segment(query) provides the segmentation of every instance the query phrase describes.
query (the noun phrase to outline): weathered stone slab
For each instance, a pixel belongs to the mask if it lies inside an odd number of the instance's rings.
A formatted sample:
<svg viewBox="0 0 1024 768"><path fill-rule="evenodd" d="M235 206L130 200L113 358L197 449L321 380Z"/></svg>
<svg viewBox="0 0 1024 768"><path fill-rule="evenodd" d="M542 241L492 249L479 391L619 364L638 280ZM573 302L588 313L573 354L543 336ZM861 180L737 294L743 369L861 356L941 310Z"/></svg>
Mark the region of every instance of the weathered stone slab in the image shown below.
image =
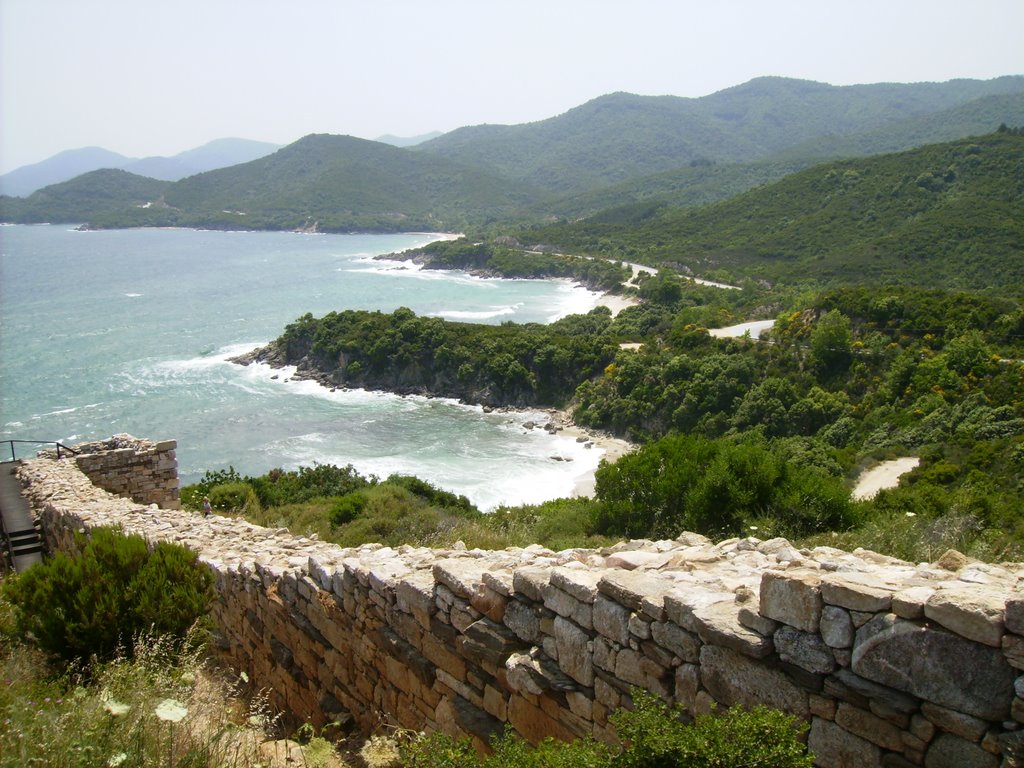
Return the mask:
<svg viewBox="0 0 1024 768"><path fill-rule="evenodd" d="M701 682L704 688L719 702L727 706L740 704L748 708L761 704L775 708L800 717L806 717L808 713L808 694L793 684L782 672L768 667L730 649L711 645L703 645L700 654Z"/></svg>
<svg viewBox="0 0 1024 768"><path fill-rule="evenodd" d="M512 599L507 604L503 620L505 625L510 629L521 639L527 642L536 644L540 642L541 628L541 622L544 612L540 607L521 600Z"/></svg>
<svg viewBox="0 0 1024 768"><path fill-rule="evenodd" d="M694 611L723 602L732 603L732 596L726 593L697 586L678 587L665 595L665 611L668 619L688 631L696 633L700 624L694 616Z"/></svg>
<svg viewBox="0 0 1024 768"><path fill-rule="evenodd" d="M782 572L766 571L762 576L760 587L760 613L764 616L808 632L818 631L822 608L824 604L820 591L821 579L818 572L805 569L795 569Z"/></svg>
<svg viewBox="0 0 1024 768"><path fill-rule="evenodd" d="M645 603L661 598L672 589L672 582L644 572L622 571L605 571L598 583L598 590L618 603L638 612L645 612ZM651 616L652 619L661 620L662 616Z"/></svg>
<svg viewBox="0 0 1024 768"><path fill-rule="evenodd" d="M889 614L876 617L857 631L852 659L852 670L860 676L918 697L987 720L1003 720L1008 715L1015 674L1000 650L982 646L941 629L923 626Z"/></svg>
<svg viewBox="0 0 1024 768"><path fill-rule="evenodd" d="M677 656L684 662L693 663L698 660L701 643L693 634L687 632L672 622L655 622L651 624L652 639L659 645Z"/></svg>
<svg viewBox="0 0 1024 768"><path fill-rule="evenodd" d="M469 659L479 663L482 658L497 666L504 666L505 661L511 653L524 648L524 643L508 628L486 618L482 618L467 626L464 633L463 652Z"/></svg>
<svg viewBox="0 0 1024 768"><path fill-rule="evenodd" d="M702 641L732 649L754 658L762 658L771 654L773 647L772 640L743 626L738 620L738 607L731 601L724 601L701 607L693 612L693 618L697 627L697 632Z"/></svg>
<svg viewBox="0 0 1024 768"><path fill-rule="evenodd" d="M901 590L893 594L891 611L900 617L908 619L920 619L924 617L924 606L935 591L930 587L918 586Z"/></svg>
<svg viewBox="0 0 1024 768"><path fill-rule="evenodd" d="M938 736L930 746L925 756L924 768L998 768L1000 762L998 757L985 751L978 745L948 733L943 733Z"/></svg>
<svg viewBox="0 0 1024 768"><path fill-rule="evenodd" d="M800 631L790 626L783 626L774 634L774 645L781 659L816 674L828 674L836 668L836 662L830 649L819 635Z"/></svg>
<svg viewBox="0 0 1024 768"><path fill-rule="evenodd" d="M483 573L488 569L487 565L478 561L458 558L435 561L432 569L433 575L437 582L443 584L457 596L468 600L475 594L478 585L482 583Z"/></svg>
<svg viewBox="0 0 1024 768"><path fill-rule="evenodd" d="M1004 632L1004 618L1005 595L980 588L979 589L960 589L936 590L926 603L924 609L925 616L964 637L994 647L998 648Z"/></svg>
<svg viewBox="0 0 1024 768"><path fill-rule="evenodd" d="M740 623L747 628L767 637L772 636L779 626L778 622L760 615L757 611L758 607L757 602L750 606L744 605L740 607L737 616Z"/></svg>
<svg viewBox="0 0 1024 768"><path fill-rule="evenodd" d="M550 584L555 587L567 593L580 602L593 605L599 593L598 586L601 576L600 572L575 568L555 568L550 575Z"/></svg>
<svg viewBox="0 0 1024 768"><path fill-rule="evenodd" d="M979 742L989 726L985 721L929 702L923 702L921 709L922 713L929 721L943 730L973 742Z"/></svg>
<svg viewBox="0 0 1024 768"><path fill-rule="evenodd" d="M849 732L832 722L816 717L812 721L808 741L808 748L815 756L815 764L829 768L863 768L880 765L881 750L875 745Z"/></svg>
<svg viewBox="0 0 1024 768"><path fill-rule="evenodd" d="M1016 669L1020 670L1024 670L1024 637L1013 634L1006 634L1001 641L1001 646L1005 657L1010 665Z"/></svg>
<svg viewBox="0 0 1024 768"><path fill-rule="evenodd" d="M831 573L821 579L821 594L825 603L842 607L847 609L872 613L889 610L891 605L892 591L883 580L870 574L860 573Z"/></svg>
<svg viewBox="0 0 1024 768"><path fill-rule="evenodd" d="M1024 597L1013 597L1006 602L1005 609L1005 624L1008 631L1024 636Z"/></svg>
<svg viewBox="0 0 1024 768"><path fill-rule="evenodd" d="M593 629L593 604L582 602L567 592L553 585L549 584L543 588L544 600L544 605L556 614L571 620L586 629Z"/></svg>
<svg viewBox="0 0 1024 768"><path fill-rule="evenodd" d="M850 615L845 609L832 605L826 605L823 609L820 624L820 632L823 640L829 647L843 649L852 647L855 630Z"/></svg>
<svg viewBox="0 0 1024 768"><path fill-rule="evenodd" d="M889 750L898 751L903 750L902 731L894 725L868 712L842 701L838 706L835 718L835 723L846 730L872 743Z"/></svg>
<svg viewBox="0 0 1024 768"><path fill-rule="evenodd" d="M598 595L593 606L593 619L594 629L603 636L623 646L627 645L629 641L629 626L630 610L604 595Z"/></svg>
<svg viewBox="0 0 1024 768"><path fill-rule="evenodd" d="M531 600L538 602L543 602L543 587L549 583L551 570L546 568L520 568L513 573L513 587L515 592L520 593Z"/></svg>
<svg viewBox="0 0 1024 768"><path fill-rule="evenodd" d="M593 657L593 648L590 635L577 625L561 616L557 616L554 621L554 634L558 652L559 665L565 673L584 686L592 687L594 682Z"/></svg>

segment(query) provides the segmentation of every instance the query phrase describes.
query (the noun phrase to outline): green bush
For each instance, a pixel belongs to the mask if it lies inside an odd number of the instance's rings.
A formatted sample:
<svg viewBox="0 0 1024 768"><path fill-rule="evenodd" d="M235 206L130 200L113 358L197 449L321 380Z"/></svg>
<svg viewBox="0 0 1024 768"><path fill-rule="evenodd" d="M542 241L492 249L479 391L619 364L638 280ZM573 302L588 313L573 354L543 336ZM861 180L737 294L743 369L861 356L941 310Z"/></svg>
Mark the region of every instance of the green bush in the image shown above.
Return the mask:
<svg viewBox="0 0 1024 768"><path fill-rule="evenodd" d="M259 511L260 503L256 493L250 484L243 482L233 482L215 486L209 491L209 496L213 509L223 513L249 515Z"/></svg>
<svg viewBox="0 0 1024 768"><path fill-rule="evenodd" d="M113 528L97 528L80 540L80 554L70 556L61 552L4 584L4 591L15 608L17 632L32 637L42 650L69 661L112 658L120 648L130 648L134 638L145 631L184 637L192 625L204 615L213 597L213 574L198 565L196 554L178 545L162 542L150 550L141 535L126 535Z"/></svg>
<svg viewBox="0 0 1024 768"><path fill-rule="evenodd" d="M622 710L612 715L611 720L624 746L623 752L611 764L616 768L774 768L811 768L813 760L799 740L800 734L807 728L806 724L781 712L764 707L756 707L748 711L736 706L721 714L701 715L689 725L682 723L680 710L669 708L657 698L645 692L634 692L634 710Z"/></svg>
<svg viewBox="0 0 1024 768"><path fill-rule="evenodd" d="M568 743L547 739L533 748L511 730L492 740L493 754L478 758L468 739L456 740L442 734L436 734L416 740L402 748L403 765L412 768L620 768L811 768L813 759L799 739L808 726L793 717L764 707L747 710L737 707L718 714L700 716L690 724L683 723L684 714L677 708L672 710L650 693L634 691L634 710L617 712L610 717L623 745L617 752L589 738Z"/></svg>

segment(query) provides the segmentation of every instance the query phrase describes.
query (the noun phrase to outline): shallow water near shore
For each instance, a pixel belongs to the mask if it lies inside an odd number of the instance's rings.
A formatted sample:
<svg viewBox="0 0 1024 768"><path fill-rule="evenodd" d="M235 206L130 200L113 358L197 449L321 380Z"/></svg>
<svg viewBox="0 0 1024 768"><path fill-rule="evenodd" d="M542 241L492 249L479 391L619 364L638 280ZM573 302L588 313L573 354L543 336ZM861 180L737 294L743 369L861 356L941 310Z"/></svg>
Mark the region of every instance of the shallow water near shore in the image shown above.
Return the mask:
<svg viewBox="0 0 1024 768"><path fill-rule="evenodd" d="M424 271L405 263L374 260L372 256L400 251L437 239L439 235L315 235L177 230L77 231L65 226L0 226L0 440L31 439L79 442L122 432L155 439L177 439L181 482L195 482L205 470L232 467L246 475L316 463L352 464L358 471L383 477L394 472L412 474L468 497L484 509L572 495L579 481L594 470L602 454L568 437L523 428L527 420L546 421L547 413L490 413L452 401L360 391L332 392L312 382L289 380L289 372L229 363L227 359L275 338L287 324L308 311L318 316L332 310L412 308L417 314L484 322L544 322L595 307L599 295L563 282L479 279L462 273Z"/></svg>

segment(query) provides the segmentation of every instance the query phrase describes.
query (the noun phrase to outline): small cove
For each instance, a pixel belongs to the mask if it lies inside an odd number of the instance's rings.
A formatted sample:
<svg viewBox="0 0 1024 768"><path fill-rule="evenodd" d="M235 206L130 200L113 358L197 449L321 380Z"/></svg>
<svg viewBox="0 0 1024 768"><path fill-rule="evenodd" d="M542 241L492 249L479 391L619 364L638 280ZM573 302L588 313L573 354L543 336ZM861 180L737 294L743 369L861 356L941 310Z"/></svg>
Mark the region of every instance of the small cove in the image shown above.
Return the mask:
<svg viewBox="0 0 1024 768"><path fill-rule="evenodd" d="M141 437L178 439L179 473L187 484L207 470L231 467L246 475L316 463L353 464L360 472L382 476L395 472L412 474L468 497L483 508L569 496L598 463L603 450L578 444L574 438L524 428L525 421L547 421L548 413L489 413L451 401L360 391L331 392L311 382L294 381L281 371L233 365L227 359L271 340L299 315L347 309L391 310L406 305L418 314L485 322L544 322L595 307L599 295L564 282L482 279L455 272L422 271L372 257L423 245L438 235L302 235L291 233L142 230L79 232L63 226L11 227L0 230L0 439L92 440L124 431Z"/></svg>

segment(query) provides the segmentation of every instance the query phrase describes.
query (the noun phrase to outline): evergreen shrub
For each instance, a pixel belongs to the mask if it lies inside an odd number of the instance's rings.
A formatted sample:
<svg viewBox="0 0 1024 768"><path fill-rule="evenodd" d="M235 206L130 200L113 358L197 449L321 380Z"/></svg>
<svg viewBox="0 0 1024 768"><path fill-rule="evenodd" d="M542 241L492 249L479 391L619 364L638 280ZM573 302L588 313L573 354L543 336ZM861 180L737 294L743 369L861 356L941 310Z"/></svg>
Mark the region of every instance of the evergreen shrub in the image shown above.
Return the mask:
<svg viewBox="0 0 1024 768"><path fill-rule="evenodd" d="M213 574L197 564L197 554L176 544L160 542L151 551L141 536L101 527L92 530L88 537L80 536L78 555L57 554L3 584L4 593L15 607L15 625L20 634L32 638L42 650L68 661L113 658L120 648L131 648L133 639L143 632L185 637L191 627L205 614L213 597Z"/></svg>

